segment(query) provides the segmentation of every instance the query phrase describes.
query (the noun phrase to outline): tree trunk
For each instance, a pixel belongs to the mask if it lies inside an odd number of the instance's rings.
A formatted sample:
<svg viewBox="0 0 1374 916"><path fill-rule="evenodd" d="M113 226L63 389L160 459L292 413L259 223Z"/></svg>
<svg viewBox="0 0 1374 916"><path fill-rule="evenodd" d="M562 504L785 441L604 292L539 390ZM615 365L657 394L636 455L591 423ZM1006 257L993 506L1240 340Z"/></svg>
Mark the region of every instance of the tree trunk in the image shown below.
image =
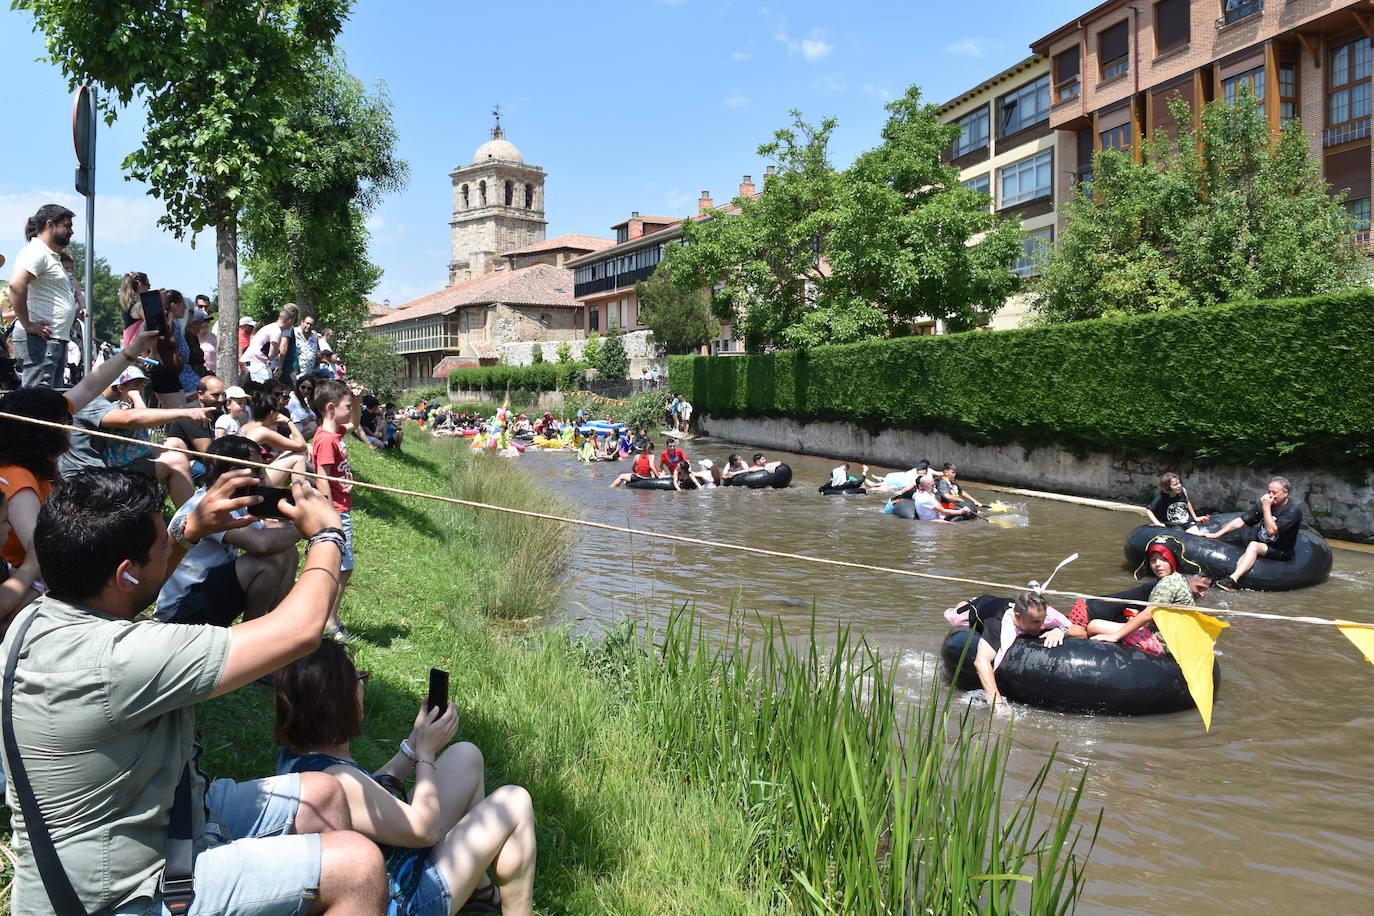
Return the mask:
<svg viewBox="0 0 1374 916"><path fill-rule="evenodd" d="M238 329L240 313L238 270L237 229L236 214L230 214L216 224L217 279L219 308L218 375L227 386L238 383Z"/></svg>

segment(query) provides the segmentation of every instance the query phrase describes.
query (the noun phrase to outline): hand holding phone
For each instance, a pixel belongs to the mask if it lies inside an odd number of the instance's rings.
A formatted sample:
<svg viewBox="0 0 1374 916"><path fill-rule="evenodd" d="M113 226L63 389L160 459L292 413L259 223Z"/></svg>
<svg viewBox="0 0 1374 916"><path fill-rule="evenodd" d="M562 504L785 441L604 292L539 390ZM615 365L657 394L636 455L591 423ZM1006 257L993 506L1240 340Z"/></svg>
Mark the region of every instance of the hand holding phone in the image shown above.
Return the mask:
<svg viewBox="0 0 1374 916"><path fill-rule="evenodd" d="M154 331L160 334L166 334L166 319L163 307L161 290L148 290L140 294L140 302L143 311L145 328L150 331Z"/></svg>
<svg viewBox="0 0 1374 916"><path fill-rule="evenodd" d="M427 712L438 708L442 710L448 706L449 673L443 669L431 668L430 672L426 705Z"/></svg>
<svg viewBox="0 0 1374 916"><path fill-rule="evenodd" d="M286 488L263 486L251 486L245 495L259 496L263 501L250 509L252 515L259 518L283 519L287 518L279 506L282 500L291 501L291 491Z"/></svg>

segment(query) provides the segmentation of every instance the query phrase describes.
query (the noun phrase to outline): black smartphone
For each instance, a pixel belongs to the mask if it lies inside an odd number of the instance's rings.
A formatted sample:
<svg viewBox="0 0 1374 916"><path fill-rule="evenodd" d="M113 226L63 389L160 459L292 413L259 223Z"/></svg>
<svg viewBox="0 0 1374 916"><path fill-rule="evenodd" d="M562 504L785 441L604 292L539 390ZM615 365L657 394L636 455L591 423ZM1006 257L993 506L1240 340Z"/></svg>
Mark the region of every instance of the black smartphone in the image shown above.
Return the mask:
<svg viewBox="0 0 1374 916"><path fill-rule="evenodd" d="M160 290L149 290L140 294L140 301L144 316L145 330L155 331L161 334L166 332L166 319L162 302L162 295Z"/></svg>
<svg viewBox="0 0 1374 916"><path fill-rule="evenodd" d="M449 673L443 669L431 668L430 672L427 699L427 710L432 710L436 708L446 709L448 701L449 681Z"/></svg>
<svg viewBox="0 0 1374 916"><path fill-rule="evenodd" d="M248 495L260 496L263 500L259 504L248 507L251 515L260 518L284 519L285 515L281 511L279 504L283 499L290 501L291 491L286 488L263 486L253 486L248 488Z"/></svg>

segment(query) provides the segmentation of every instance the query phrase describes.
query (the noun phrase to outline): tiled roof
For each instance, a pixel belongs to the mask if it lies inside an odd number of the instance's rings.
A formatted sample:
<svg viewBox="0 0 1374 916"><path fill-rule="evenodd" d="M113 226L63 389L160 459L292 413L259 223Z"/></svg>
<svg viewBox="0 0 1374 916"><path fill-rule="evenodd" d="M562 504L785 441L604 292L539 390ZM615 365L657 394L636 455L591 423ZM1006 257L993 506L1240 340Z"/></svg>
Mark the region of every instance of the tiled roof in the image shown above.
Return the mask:
<svg viewBox="0 0 1374 916"><path fill-rule="evenodd" d="M611 239L573 233L569 233L543 241L534 243L512 251L506 252L502 256L509 256L535 253L565 249L593 252L612 246L616 243Z"/></svg>
<svg viewBox="0 0 1374 916"><path fill-rule="evenodd" d="M384 316L371 321L370 327L387 326L409 320L443 314L464 306L493 304L575 307L572 271L545 264L538 264L512 271L497 271L464 281L401 306Z"/></svg>
<svg viewBox="0 0 1374 916"><path fill-rule="evenodd" d="M446 379L456 368L467 368L476 366L478 360L468 357L446 356L433 368L432 377L438 379Z"/></svg>
<svg viewBox="0 0 1374 916"><path fill-rule="evenodd" d="M389 314L393 311L390 307L370 300L368 300L367 305L369 317L374 318Z"/></svg>
<svg viewBox="0 0 1374 916"><path fill-rule="evenodd" d="M472 344L473 351L479 359L499 359L501 354L499 348L489 343L483 342L476 342Z"/></svg>

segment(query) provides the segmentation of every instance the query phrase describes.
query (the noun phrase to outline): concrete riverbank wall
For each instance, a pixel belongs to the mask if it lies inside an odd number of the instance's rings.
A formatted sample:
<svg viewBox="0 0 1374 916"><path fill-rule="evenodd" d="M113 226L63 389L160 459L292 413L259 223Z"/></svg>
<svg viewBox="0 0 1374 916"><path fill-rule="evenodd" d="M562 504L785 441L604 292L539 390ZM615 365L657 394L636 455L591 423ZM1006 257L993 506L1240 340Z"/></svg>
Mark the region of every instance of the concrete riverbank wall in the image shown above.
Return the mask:
<svg viewBox="0 0 1374 916"><path fill-rule="evenodd" d="M994 446L961 445L942 433L890 429L874 435L852 424L832 422L805 423L779 418L734 419L702 415L698 425L707 434L751 445L862 462L875 466L905 469L925 457L937 466L949 460L959 467L961 478L1145 505L1157 491L1158 476L1167 469L1180 474L1198 513L1249 508L1273 476L1286 476L1293 484L1295 501L1301 506L1306 520L1327 536L1374 544L1374 473L1356 480L1302 466L1258 468L1218 465L1202 467L1156 463L1151 460L1096 453L1079 458L1057 447L1029 447L1018 444Z"/></svg>

